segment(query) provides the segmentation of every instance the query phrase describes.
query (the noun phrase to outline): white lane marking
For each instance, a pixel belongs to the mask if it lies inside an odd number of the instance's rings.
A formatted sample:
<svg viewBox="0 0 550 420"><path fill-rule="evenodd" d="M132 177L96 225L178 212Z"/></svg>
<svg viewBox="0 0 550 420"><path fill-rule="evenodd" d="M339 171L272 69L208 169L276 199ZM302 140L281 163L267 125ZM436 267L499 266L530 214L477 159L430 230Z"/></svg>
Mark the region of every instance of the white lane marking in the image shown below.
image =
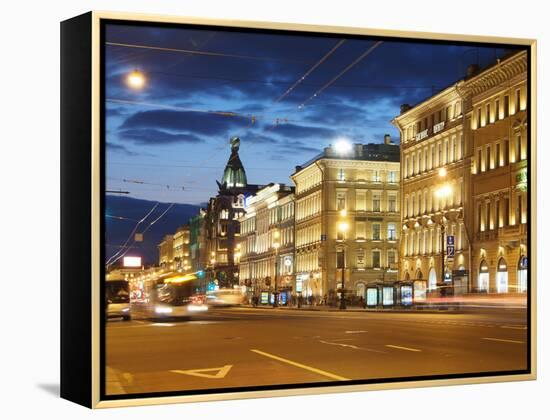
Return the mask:
<svg viewBox="0 0 550 420"><path fill-rule="evenodd" d="M367 331L362 330L358 330L356 331L345 331L346 334L354 334L367 333Z"/></svg>
<svg viewBox="0 0 550 420"><path fill-rule="evenodd" d="M289 364L293 366L301 368L335 380L342 381L346 381L350 380L350 379L319 369L286 359L272 354L268 353L255 349L251 349L251 351L260 355L285 363Z"/></svg>
<svg viewBox="0 0 550 420"><path fill-rule="evenodd" d="M167 323L154 323L150 325L152 325L152 326L169 327L175 326L175 324Z"/></svg>
<svg viewBox="0 0 550 420"><path fill-rule="evenodd" d="M221 379L225 377L232 367L234 365L225 365L221 367L211 368L196 369L188 370L172 370L169 372L175 373L207 378L212 379ZM205 372L213 372L217 372L214 374Z"/></svg>
<svg viewBox="0 0 550 420"><path fill-rule="evenodd" d="M510 326L504 325L500 327L506 329L512 329L525 330L528 328L525 326Z"/></svg>
<svg viewBox="0 0 550 420"><path fill-rule="evenodd" d="M503 339L487 337L484 337L483 340L493 341L502 342L506 342L520 344L524 344L524 341L515 340Z"/></svg>
<svg viewBox="0 0 550 420"><path fill-rule="evenodd" d="M319 340L319 342L324 344L333 345L349 348L356 349L360 350L361 348L357 346L349 344L340 343L324 341L325 340Z"/></svg>
<svg viewBox="0 0 550 420"><path fill-rule="evenodd" d="M423 350L411 348L399 346L393 345L385 345L385 347L393 348L407 351L416 352L420 352Z"/></svg>

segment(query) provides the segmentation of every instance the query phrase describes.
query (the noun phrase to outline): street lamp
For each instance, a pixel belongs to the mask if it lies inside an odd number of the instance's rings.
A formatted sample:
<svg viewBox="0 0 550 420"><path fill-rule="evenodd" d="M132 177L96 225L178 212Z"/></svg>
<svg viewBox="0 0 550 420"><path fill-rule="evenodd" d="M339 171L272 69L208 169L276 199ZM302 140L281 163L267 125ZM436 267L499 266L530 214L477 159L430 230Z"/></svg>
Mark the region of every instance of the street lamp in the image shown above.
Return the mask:
<svg viewBox="0 0 550 420"><path fill-rule="evenodd" d="M445 245L445 227L444 220L445 222L445 217L442 212L441 220L439 224L441 228L441 284L444 285L445 283L445 258L446 252ZM446 199L452 195L452 187L448 184L444 184L438 188L435 192L436 196L441 200ZM441 171L440 174L441 177Z"/></svg>
<svg viewBox="0 0 550 420"><path fill-rule="evenodd" d="M279 240L280 234L278 230L273 231L273 238L274 240L273 247L275 250L275 264L274 287L274 300L273 307L278 307L278 289L277 291L278 283L278 271L279 249L280 245Z"/></svg>
<svg viewBox="0 0 550 420"><path fill-rule="evenodd" d="M146 79L144 74L138 70L136 69L128 74L126 77L126 82L129 87L136 90L140 90L144 87L146 83Z"/></svg>
<svg viewBox="0 0 550 420"><path fill-rule="evenodd" d="M345 286L345 249L342 249L343 257L341 262L337 260L337 264L340 265L341 271L341 283L340 304L340 309L342 310L346 309L345 298L344 294ZM345 240L345 234L349 228L349 224L344 220L340 220L337 226L338 230L342 235L342 239ZM341 213L341 216L344 217L346 213L344 209Z"/></svg>
<svg viewBox="0 0 550 420"><path fill-rule="evenodd" d="M212 269L212 281L215 282L216 278L215 268L216 260L215 255L216 255L214 251L211 252L211 257L210 262Z"/></svg>

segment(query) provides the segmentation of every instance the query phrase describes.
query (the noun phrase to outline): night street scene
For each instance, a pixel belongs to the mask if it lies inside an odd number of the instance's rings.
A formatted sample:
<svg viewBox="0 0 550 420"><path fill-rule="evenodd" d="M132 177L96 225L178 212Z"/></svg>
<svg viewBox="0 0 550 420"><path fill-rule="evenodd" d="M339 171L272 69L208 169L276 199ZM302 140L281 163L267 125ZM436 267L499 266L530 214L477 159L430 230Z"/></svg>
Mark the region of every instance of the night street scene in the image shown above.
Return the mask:
<svg viewBox="0 0 550 420"><path fill-rule="evenodd" d="M528 54L524 49L501 46L245 30L210 27L134 25L108 22L104 29L105 141L104 391L109 396L348 383L525 372L529 367L529 221Z"/></svg>

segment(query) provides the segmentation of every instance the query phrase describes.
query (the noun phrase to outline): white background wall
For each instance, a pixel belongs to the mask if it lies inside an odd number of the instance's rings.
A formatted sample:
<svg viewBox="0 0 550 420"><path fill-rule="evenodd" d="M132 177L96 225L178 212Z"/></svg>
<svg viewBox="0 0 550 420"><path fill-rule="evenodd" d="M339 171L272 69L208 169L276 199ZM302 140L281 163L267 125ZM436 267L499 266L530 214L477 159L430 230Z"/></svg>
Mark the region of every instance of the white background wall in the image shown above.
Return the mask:
<svg viewBox="0 0 550 420"><path fill-rule="evenodd" d="M499 419L548 418L546 399L549 395L547 322L550 304L539 305L539 380L535 382L512 383L269 399L108 410L92 412L55 397L58 387L59 315L59 21L92 9L141 12L233 19L260 20L440 32L539 38L539 157L550 152L545 116L549 116L548 101L548 80L550 31L542 2L527 0L510 4L501 0L422 1L400 0L370 2L341 0L323 3L289 0L272 2L233 0L214 1L160 0L46 1L6 0L2 7L0 55L0 114L1 227L2 267L0 271L0 356L0 409L2 418L128 418L137 419L155 417L159 419L286 418L306 417L312 419L343 417L359 418L446 419L478 418ZM542 267L544 256L549 256L549 248L545 241L549 236L548 221L539 221L539 295L548 298L547 269ZM545 203L550 169L539 168L539 215Z"/></svg>

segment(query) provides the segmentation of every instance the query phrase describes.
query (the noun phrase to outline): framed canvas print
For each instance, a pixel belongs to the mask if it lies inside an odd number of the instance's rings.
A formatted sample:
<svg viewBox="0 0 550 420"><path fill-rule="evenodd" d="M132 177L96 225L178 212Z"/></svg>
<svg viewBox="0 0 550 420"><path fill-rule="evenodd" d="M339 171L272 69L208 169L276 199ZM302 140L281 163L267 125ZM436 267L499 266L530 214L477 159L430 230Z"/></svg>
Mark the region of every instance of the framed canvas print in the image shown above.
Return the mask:
<svg viewBox="0 0 550 420"><path fill-rule="evenodd" d="M61 273L61 397L89 407L102 407L523 380L536 378L536 291L535 66L535 40L258 22L227 21L101 12L91 12L61 23Z"/></svg>

